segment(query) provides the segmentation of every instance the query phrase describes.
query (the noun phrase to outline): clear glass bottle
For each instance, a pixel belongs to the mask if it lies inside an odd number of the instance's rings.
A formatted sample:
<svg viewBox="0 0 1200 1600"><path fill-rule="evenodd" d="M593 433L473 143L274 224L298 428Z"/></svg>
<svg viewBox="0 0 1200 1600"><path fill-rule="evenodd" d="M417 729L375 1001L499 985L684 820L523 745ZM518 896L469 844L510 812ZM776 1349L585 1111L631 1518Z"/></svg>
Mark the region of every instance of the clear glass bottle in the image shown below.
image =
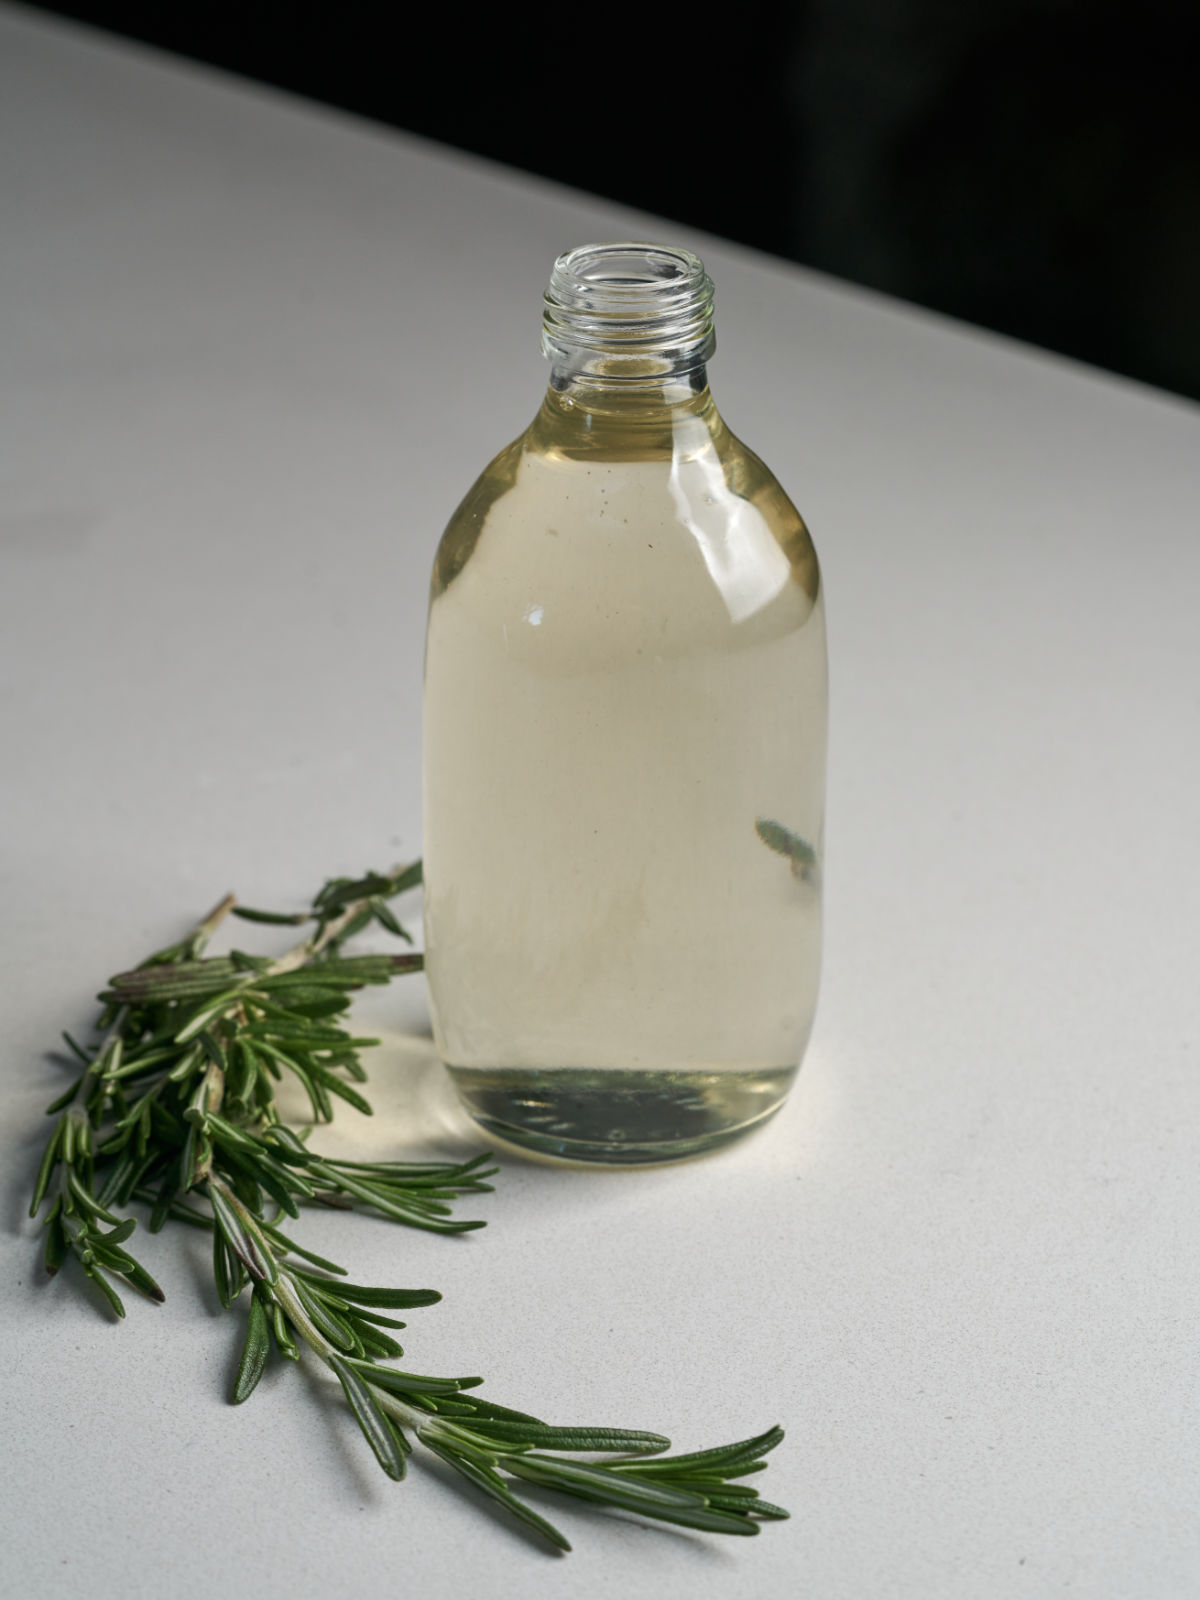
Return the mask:
<svg viewBox="0 0 1200 1600"><path fill-rule="evenodd" d="M809 1036L818 992L827 689L823 607L817 559L804 523L771 473L724 425L707 388L706 363L714 347L711 284L699 259L680 249L633 243L583 246L558 258L545 298L543 342L551 383L533 424L486 468L451 519L436 555L428 626L424 710L425 922L427 970L436 1044L470 1113L497 1138L553 1158L626 1164L667 1161L714 1148L760 1123L784 1102Z"/></svg>

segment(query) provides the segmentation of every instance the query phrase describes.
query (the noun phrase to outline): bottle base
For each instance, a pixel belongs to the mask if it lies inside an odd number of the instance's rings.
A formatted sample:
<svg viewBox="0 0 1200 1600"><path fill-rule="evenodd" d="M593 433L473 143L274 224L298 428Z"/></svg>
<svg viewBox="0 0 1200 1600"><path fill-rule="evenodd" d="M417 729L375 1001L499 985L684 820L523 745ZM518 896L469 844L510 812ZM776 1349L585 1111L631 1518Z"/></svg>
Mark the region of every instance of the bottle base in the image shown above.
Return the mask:
<svg viewBox="0 0 1200 1600"><path fill-rule="evenodd" d="M633 1166L674 1162L715 1150L758 1127L781 1107L795 1078L797 1067L764 1070L703 1072L560 1069L538 1071L447 1066L467 1113L494 1138L527 1152L560 1162Z"/></svg>

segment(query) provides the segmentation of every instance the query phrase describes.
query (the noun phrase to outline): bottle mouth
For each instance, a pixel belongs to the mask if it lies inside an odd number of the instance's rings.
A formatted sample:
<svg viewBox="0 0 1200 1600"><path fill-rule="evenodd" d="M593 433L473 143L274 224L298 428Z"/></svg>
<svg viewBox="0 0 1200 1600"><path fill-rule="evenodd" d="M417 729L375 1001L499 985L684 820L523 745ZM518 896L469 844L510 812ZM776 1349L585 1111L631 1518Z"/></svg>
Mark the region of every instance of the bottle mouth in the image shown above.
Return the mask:
<svg viewBox="0 0 1200 1600"><path fill-rule="evenodd" d="M583 245L561 255L556 261L544 299L543 350L553 366L609 379L633 381L690 371L705 364L715 349L713 318L714 288L699 258L685 250L651 244L626 242Z"/></svg>

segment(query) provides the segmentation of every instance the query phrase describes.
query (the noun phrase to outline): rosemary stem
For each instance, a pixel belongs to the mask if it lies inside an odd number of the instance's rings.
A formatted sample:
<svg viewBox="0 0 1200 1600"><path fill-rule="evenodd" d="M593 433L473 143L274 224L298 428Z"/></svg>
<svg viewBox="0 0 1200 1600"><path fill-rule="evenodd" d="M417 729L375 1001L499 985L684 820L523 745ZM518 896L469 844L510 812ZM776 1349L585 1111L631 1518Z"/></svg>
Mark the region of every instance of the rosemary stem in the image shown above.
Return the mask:
<svg viewBox="0 0 1200 1600"><path fill-rule="evenodd" d="M373 1396L380 1409L386 1412L398 1421L411 1427L417 1437L423 1438L426 1432L435 1435L440 1431L436 1426L438 1419L426 1412L408 1405L397 1396L381 1389L373 1389Z"/></svg>
<svg viewBox="0 0 1200 1600"><path fill-rule="evenodd" d="M191 938L193 953L198 956L207 944L213 934L237 903L235 895L230 891L221 899L197 925Z"/></svg>
<svg viewBox="0 0 1200 1600"><path fill-rule="evenodd" d="M324 925L314 934L300 941L270 966L269 975L277 975L295 970L302 966L338 937L370 904L370 897L364 897L350 903L340 915Z"/></svg>
<svg viewBox="0 0 1200 1600"><path fill-rule="evenodd" d="M289 1276L285 1273L281 1273L271 1292L292 1325L314 1352L324 1361L336 1353L334 1346L320 1333L311 1320L306 1309L296 1293Z"/></svg>

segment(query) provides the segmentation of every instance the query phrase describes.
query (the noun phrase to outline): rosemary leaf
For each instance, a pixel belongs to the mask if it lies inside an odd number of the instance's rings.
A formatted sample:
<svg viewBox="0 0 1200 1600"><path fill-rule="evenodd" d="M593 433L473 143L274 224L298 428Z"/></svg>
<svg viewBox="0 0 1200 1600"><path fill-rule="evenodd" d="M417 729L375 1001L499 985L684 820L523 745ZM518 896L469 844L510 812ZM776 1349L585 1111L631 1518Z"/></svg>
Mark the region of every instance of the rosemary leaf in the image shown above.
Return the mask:
<svg viewBox="0 0 1200 1600"><path fill-rule="evenodd" d="M372 1395L370 1389L348 1363L335 1355L330 1355L329 1364L338 1376L352 1411L384 1471L392 1478L399 1480L405 1475L404 1457L389 1422Z"/></svg>
<svg viewBox="0 0 1200 1600"><path fill-rule="evenodd" d="M269 1352L271 1333L268 1305L261 1291L256 1289L251 1298L244 1346L235 1381L233 1394L234 1402L240 1404L249 1398L261 1378Z"/></svg>

